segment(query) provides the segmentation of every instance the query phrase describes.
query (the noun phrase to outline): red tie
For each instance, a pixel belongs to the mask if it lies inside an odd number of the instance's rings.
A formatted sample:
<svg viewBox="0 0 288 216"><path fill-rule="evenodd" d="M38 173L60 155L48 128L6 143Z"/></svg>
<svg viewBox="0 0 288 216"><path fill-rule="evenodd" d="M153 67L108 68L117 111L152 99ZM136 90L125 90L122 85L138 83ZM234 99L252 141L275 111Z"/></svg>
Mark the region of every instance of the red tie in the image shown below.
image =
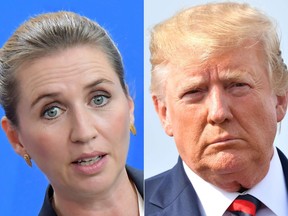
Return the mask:
<svg viewBox="0 0 288 216"><path fill-rule="evenodd" d="M261 206L261 202L256 198L251 195L247 194L243 195L239 195L232 203L227 210L235 215L240 216L255 216L257 211L260 207Z"/></svg>

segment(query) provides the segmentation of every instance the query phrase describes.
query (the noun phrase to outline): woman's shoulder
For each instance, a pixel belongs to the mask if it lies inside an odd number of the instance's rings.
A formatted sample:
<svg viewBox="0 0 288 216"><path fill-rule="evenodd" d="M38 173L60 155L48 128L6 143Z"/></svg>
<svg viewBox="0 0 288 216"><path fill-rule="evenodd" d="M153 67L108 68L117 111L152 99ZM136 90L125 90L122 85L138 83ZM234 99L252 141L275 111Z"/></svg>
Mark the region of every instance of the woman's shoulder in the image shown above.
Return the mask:
<svg viewBox="0 0 288 216"><path fill-rule="evenodd" d="M143 197L143 191L144 177L143 170L137 169L133 167L126 165L126 168L129 178L133 181L142 197Z"/></svg>
<svg viewBox="0 0 288 216"><path fill-rule="evenodd" d="M52 187L53 186L49 185L46 191L46 192L43 204L41 209L38 215L39 216L57 216L57 215L52 206L51 201L54 192Z"/></svg>

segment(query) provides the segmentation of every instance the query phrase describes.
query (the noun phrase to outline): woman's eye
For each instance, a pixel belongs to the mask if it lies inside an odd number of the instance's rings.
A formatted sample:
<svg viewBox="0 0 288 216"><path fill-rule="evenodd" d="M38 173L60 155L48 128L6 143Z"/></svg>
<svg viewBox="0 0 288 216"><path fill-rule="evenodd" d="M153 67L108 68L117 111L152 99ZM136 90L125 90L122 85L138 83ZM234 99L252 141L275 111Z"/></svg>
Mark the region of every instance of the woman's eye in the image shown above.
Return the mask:
<svg viewBox="0 0 288 216"><path fill-rule="evenodd" d="M109 99L110 97L103 95L96 95L98 96L94 96L92 99L93 106L94 104L96 107L100 107L103 106L109 102Z"/></svg>
<svg viewBox="0 0 288 216"><path fill-rule="evenodd" d="M51 107L45 110L43 114L43 117L49 120L57 118L63 111L63 110L56 106L52 106L54 107Z"/></svg>

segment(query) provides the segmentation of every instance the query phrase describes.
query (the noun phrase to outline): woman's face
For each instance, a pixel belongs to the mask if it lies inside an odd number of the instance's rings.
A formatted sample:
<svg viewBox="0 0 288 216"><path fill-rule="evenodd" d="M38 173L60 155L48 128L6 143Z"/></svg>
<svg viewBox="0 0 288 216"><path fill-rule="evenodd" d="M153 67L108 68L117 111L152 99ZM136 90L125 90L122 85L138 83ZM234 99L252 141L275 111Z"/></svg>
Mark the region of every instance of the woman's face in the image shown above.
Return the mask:
<svg viewBox="0 0 288 216"><path fill-rule="evenodd" d="M64 194L87 193L99 193L111 188L118 183L124 175L124 170L129 143L129 126L134 120L133 112L134 106L132 100L124 94L118 77L104 53L97 49L85 46L78 46L38 59L31 63L25 65L16 73L20 86L20 100L16 110L19 120L19 126L16 132L19 143L16 147L16 151L21 154L27 152L39 167L46 175L55 189Z"/></svg>

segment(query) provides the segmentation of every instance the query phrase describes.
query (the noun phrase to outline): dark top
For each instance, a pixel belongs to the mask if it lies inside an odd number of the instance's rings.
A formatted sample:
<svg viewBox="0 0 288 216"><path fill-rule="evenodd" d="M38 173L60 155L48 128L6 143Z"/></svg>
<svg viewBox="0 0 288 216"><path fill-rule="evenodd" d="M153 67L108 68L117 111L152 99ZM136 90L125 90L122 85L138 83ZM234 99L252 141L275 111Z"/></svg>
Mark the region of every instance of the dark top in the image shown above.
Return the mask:
<svg viewBox="0 0 288 216"><path fill-rule="evenodd" d="M49 185L46 192L43 204L38 216L57 216L57 215L52 206L51 200L53 196L54 191L51 185ZM143 199L143 171L133 168L129 166L126 166L126 168L129 178L133 181L142 197Z"/></svg>

